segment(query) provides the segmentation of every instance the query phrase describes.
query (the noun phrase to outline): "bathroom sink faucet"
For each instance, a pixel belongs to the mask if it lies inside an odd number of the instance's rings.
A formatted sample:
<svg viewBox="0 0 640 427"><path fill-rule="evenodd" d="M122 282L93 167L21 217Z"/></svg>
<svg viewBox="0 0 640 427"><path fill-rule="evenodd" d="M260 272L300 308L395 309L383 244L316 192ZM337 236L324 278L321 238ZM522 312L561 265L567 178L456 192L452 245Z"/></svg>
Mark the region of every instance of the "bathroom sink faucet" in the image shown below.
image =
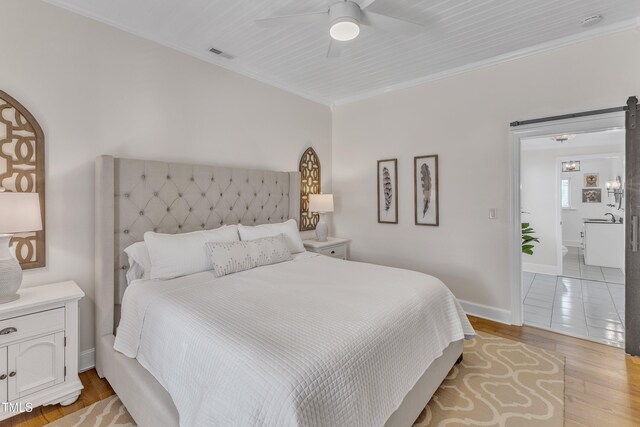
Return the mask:
<svg viewBox="0 0 640 427"><path fill-rule="evenodd" d="M611 222L614 223L616 222L616 219L614 214L610 213L605 213L605 216L610 215L611 217Z"/></svg>

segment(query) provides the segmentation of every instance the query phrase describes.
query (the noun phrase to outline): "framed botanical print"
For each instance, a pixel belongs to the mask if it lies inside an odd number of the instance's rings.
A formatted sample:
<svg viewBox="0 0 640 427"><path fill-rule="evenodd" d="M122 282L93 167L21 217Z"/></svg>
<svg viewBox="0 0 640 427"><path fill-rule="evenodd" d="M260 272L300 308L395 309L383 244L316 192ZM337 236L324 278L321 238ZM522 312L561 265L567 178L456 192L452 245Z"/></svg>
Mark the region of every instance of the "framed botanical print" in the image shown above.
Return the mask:
<svg viewBox="0 0 640 427"><path fill-rule="evenodd" d="M418 156L414 158L414 201L415 225L439 226L439 198L438 155L429 155L427 156Z"/></svg>
<svg viewBox="0 0 640 427"><path fill-rule="evenodd" d="M378 214L378 222L383 223L398 224L398 203L397 180L397 159L387 159L377 161L377 192Z"/></svg>
<svg viewBox="0 0 640 427"><path fill-rule="evenodd" d="M591 187L589 188L599 187L599 174L597 173L585 173L584 176L584 187Z"/></svg>

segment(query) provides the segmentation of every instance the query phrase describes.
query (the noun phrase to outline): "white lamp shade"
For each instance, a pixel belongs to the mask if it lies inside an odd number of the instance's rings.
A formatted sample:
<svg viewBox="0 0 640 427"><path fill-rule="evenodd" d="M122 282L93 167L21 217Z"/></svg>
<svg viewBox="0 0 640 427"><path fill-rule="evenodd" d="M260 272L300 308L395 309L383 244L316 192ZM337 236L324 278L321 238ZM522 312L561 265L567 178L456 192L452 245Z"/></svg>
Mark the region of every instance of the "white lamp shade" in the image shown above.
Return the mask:
<svg viewBox="0 0 640 427"><path fill-rule="evenodd" d="M334 212L333 194L310 194L309 197L309 212L315 212L319 213Z"/></svg>
<svg viewBox="0 0 640 427"><path fill-rule="evenodd" d="M16 233L38 231L42 230L42 224L39 197L39 193L15 192L0 192L0 233L12 234Z"/></svg>

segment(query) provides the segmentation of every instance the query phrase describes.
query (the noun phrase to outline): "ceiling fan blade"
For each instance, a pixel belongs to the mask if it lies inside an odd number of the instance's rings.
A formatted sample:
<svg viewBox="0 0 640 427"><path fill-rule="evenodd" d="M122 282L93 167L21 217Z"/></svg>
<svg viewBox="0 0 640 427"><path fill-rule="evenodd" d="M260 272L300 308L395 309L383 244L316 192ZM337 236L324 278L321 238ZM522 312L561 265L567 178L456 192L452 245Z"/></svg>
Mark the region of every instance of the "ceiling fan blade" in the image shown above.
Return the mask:
<svg viewBox="0 0 640 427"><path fill-rule="evenodd" d="M316 23L321 22L321 19L326 19L328 16L328 11L324 11L320 12L316 12L270 17L255 20L256 25L267 28L284 25L301 24Z"/></svg>
<svg viewBox="0 0 640 427"><path fill-rule="evenodd" d="M341 51L342 49L341 42L331 39L327 53L327 58L336 58L341 56Z"/></svg>
<svg viewBox="0 0 640 427"><path fill-rule="evenodd" d="M409 35L418 35L426 29L424 26L400 19L372 12L362 11L362 18L361 23L367 25L392 33L401 33Z"/></svg>
<svg viewBox="0 0 640 427"><path fill-rule="evenodd" d="M363 10L370 6L377 0L362 0L358 2L359 5L361 10Z"/></svg>

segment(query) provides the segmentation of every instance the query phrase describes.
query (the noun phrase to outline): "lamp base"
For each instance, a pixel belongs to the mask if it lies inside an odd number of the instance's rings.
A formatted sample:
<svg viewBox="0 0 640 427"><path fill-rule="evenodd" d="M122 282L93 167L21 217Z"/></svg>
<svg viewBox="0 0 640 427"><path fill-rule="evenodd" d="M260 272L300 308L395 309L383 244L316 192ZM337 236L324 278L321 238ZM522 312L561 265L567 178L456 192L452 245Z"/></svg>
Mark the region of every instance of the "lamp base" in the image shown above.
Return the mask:
<svg viewBox="0 0 640 427"><path fill-rule="evenodd" d="M0 235L0 304L9 302L18 299L19 295L16 293L20 286L22 281L22 270L18 261L11 253L9 246L11 235L5 235Z"/></svg>
<svg viewBox="0 0 640 427"><path fill-rule="evenodd" d="M320 214L320 218L317 224L315 229L317 241L321 242L325 242L327 241L328 233L328 225L324 221L323 216L324 215Z"/></svg>

